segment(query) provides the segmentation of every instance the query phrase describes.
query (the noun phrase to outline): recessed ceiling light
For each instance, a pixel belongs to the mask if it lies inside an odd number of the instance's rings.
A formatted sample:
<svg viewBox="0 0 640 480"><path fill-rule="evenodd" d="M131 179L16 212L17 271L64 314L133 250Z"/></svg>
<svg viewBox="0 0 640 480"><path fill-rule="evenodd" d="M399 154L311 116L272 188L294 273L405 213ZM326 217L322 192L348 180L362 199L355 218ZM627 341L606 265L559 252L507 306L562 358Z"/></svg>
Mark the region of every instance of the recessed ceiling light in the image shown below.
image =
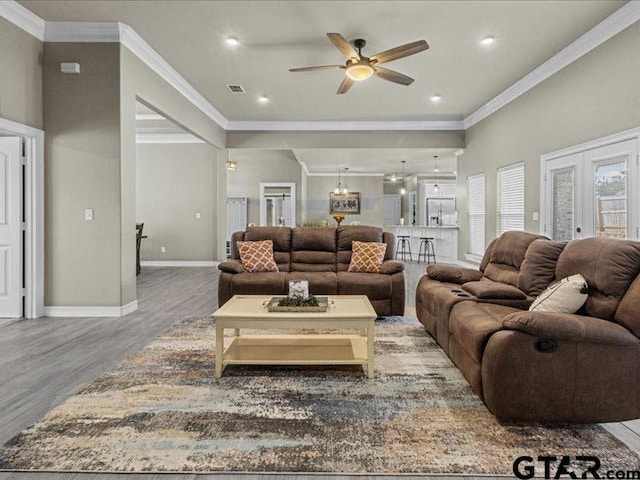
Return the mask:
<svg viewBox="0 0 640 480"><path fill-rule="evenodd" d="M433 102L438 102L442 100L442 96L438 94L437 94L430 96L430 100Z"/></svg>
<svg viewBox="0 0 640 480"><path fill-rule="evenodd" d="M258 97L258 101L261 103L266 103L270 100L269 99L267 96L263 95Z"/></svg>
<svg viewBox="0 0 640 480"><path fill-rule="evenodd" d="M480 44L484 46L488 46L493 44L497 41L496 40L494 36L487 36L480 41Z"/></svg>
<svg viewBox="0 0 640 480"><path fill-rule="evenodd" d="M226 46L227 45L233 47L238 46L240 43L238 39L234 37L229 37L225 39Z"/></svg>

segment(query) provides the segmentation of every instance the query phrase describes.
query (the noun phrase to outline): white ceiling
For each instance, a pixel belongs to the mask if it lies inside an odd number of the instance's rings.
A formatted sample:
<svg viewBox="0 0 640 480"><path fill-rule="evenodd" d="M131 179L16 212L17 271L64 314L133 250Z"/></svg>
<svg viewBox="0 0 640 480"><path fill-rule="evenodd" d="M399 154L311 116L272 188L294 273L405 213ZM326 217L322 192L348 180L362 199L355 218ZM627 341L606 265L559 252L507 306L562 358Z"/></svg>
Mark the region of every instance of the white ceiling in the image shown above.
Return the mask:
<svg viewBox="0 0 640 480"><path fill-rule="evenodd" d="M446 120L463 118L535 68L622 6L624 1L421 1L308 1L121 1L21 0L21 4L48 21L120 21L130 25L213 105L231 120L277 121L344 120ZM344 59L326 37L326 32L340 32L350 41L361 36L369 42L364 53L368 55L419 39L427 39L432 49L386 65L417 79L409 88L374 78L354 86L347 95L334 94L343 74L339 71L289 73L291 67L342 63ZM248 91L245 95L230 94L224 85L230 83L242 85ZM483 48L477 42L486 35L494 35L498 41L492 48ZM227 47L223 40L229 36L237 37L242 44L234 49ZM430 102L429 97L437 92L444 98L438 105ZM267 95L271 101L263 105L256 102L258 95Z"/></svg>

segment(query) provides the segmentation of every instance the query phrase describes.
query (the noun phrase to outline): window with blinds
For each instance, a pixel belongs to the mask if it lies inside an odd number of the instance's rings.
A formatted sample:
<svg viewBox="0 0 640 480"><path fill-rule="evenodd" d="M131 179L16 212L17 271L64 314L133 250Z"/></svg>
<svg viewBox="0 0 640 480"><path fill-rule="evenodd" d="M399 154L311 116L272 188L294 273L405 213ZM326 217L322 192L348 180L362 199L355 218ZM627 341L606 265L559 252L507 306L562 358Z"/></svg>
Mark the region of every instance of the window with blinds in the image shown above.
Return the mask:
<svg viewBox="0 0 640 480"><path fill-rule="evenodd" d="M524 231L525 215L524 198L525 180L524 176L525 172L524 164L522 162L498 169L497 174L497 234L498 236L507 231L517 230Z"/></svg>
<svg viewBox="0 0 640 480"><path fill-rule="evenodd" d="M469 254L483 256L485 248L485 173L467 177L469 224Z"/></svg>

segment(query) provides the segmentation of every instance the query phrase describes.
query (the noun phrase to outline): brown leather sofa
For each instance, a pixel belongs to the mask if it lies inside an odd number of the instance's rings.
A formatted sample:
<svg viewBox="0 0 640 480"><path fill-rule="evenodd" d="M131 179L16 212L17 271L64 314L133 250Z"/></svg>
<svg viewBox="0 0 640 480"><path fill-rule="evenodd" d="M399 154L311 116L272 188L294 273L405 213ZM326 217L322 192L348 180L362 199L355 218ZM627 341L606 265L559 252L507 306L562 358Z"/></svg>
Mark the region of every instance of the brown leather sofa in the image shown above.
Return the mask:
<svg viewBox="0 0 640 480"><path fill-rule="evenodd" d="M456 365L493 414L503 420L537 422L604 422L628 420L640 417L640 242L599 238L590 238L561 243L523 232L507 232L489 245L478 270L445 265L430 266L416 289L416 305L418 318ZM578 273L584 276L589 286L589 295L584 307L575 314L529 312L528 307L535 297L552 282Z"/></svg>
<svg viewBox="0 0 640 480"><path fill-rule="evenodd" d="M287 293L289 280L308 280L310 293L317 295L367 295L379 316L404 315L405 302L404 264L394 259L394 235L378 227L366 226L343 226L338 228L318 227L250 227L244 232L233 233L231 241L231 260L219 264L220 273L218 292L218 300L220 307L235 294L250 294L283 295ZM248 273L242 267L236 242L266 240L273 240L274 256L279 272ZM384 242L387 246L380 273L355 273L347 271L351 260L351 245L354 240L366 242Z"/></svg>

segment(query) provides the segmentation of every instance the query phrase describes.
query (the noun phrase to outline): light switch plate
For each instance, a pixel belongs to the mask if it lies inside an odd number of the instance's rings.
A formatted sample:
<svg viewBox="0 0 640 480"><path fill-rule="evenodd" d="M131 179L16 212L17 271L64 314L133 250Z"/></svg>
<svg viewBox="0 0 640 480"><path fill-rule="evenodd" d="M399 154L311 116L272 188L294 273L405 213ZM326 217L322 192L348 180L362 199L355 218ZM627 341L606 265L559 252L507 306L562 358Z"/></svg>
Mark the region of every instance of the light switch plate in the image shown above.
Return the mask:
<svg viewBox="0 0 640 480"><path fill-rule="evenodd" d="M94 211L92 208L89 208L85 209L85 220L86 220L90 221L94 219Z"/></svg>
<svg viewBox="0 0 640 480"><path fill-rule="evenodd" d="M539 213L538 211L534 211L532 216L534 221L538 221L539 219Z"/></svg>
<svg viewBox="0 0 640 480"><path fill-rule="evenodd" d="M201 214L202 213L198 212L196 214L196 219L200 219L201 218Z"/></svg>
<svg viewBox="0 0 640 480"><path fill-rule="evenodd" d="M161 248L161 253L166 253L166 248L167 247L163 246Z"/></svg>

